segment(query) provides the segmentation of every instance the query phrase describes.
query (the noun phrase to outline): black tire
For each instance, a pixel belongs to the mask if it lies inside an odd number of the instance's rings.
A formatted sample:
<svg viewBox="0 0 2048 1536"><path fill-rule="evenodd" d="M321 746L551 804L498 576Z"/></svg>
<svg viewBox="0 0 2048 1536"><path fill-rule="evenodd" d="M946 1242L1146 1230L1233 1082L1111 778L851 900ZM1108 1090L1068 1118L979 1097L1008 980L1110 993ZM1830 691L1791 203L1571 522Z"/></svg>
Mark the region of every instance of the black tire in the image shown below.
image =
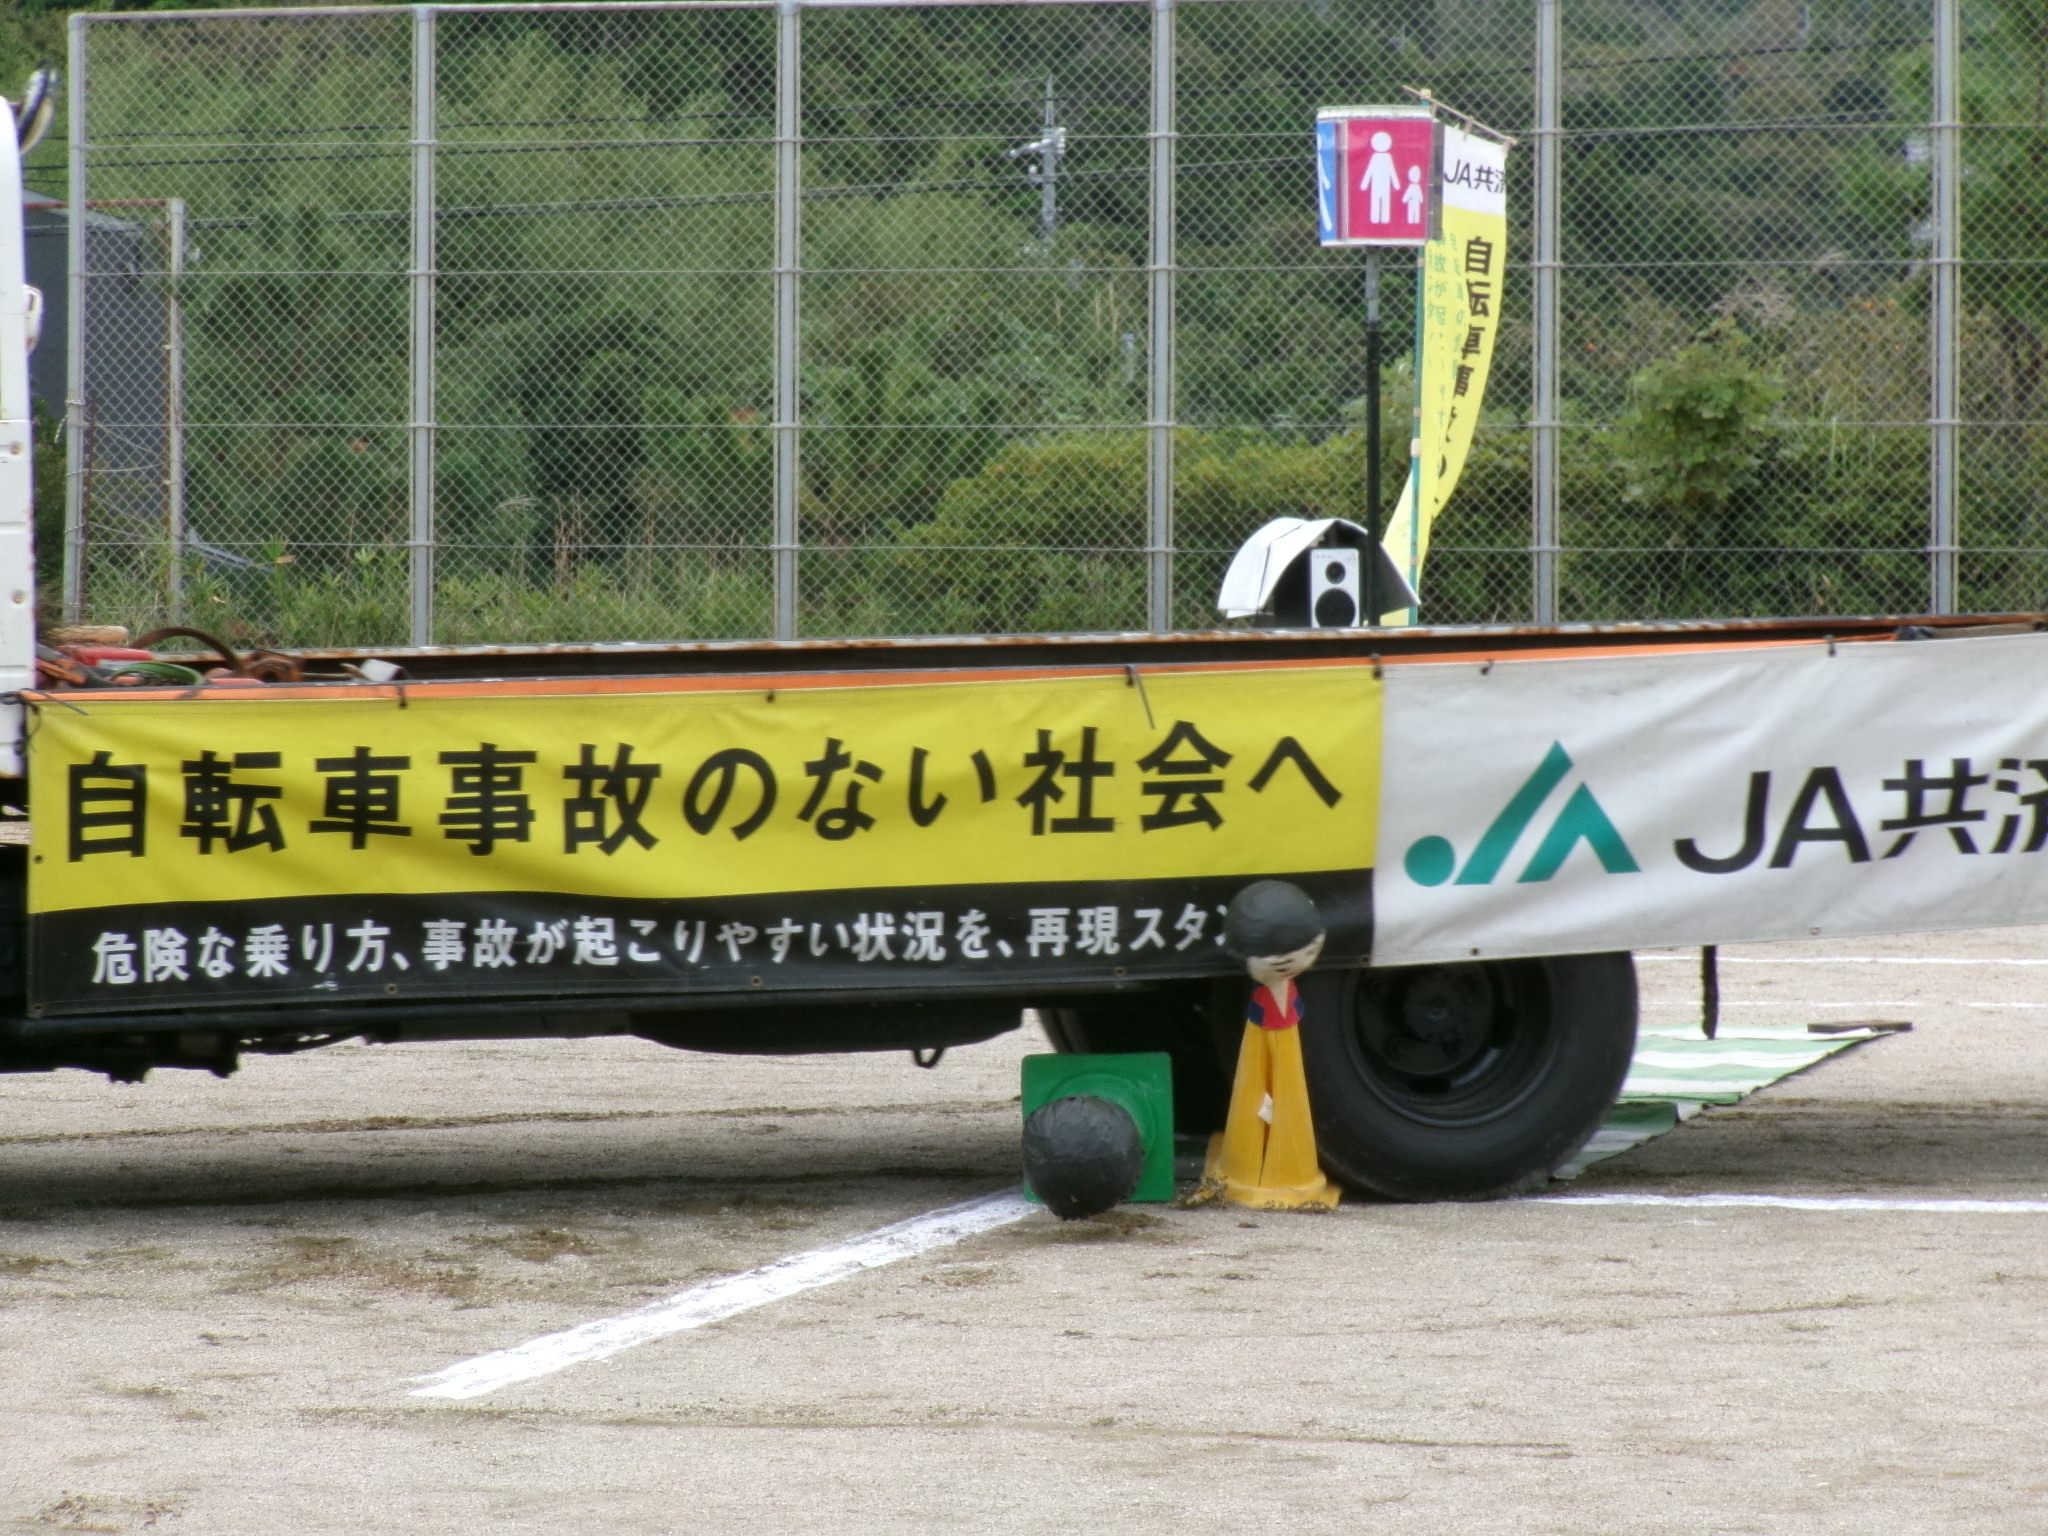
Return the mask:
<svg viewBox="0 0 2048 1536"><path fill-rule="evenodd" d="M1540 1184L1597 1130L1627 1075L1636 1033L1637 995L1631 955L1615 953L1308 974L1303 980L1303 1047L1322 1163L1332 1176L1368 1195L1406 1201L1496 1198Z"/></svg>
<svg viewBox="0 0 2048 1536"><path fill-rule="evenodd" d="M1175 1129L1178 1134L1207 1134L1222 1128L1228 1103L1229 1079L1218 1043L1227 1036L1234 1056L1236 1032L1242 1028L1243 992L1238 982L1228 980L1175 982L1146 993L1086 1000L1039 1009L1044 1030L1055 1049L1063 1054L1164 1051L1172 1057Z"/></svg>

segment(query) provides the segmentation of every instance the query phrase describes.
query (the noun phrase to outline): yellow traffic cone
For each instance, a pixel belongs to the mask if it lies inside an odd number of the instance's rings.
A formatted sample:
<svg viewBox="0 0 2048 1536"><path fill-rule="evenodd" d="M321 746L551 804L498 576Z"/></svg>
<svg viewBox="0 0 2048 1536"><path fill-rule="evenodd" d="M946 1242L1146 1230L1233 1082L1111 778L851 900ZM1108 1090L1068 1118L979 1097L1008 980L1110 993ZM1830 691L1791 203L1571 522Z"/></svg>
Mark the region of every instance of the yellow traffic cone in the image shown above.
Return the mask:
<svg viewBox="0 0 2048 1536"><path fill-rule="evenodd" d="M1341 1193L1321 1172L1317 1155L1297 1024L1300 1017L1298 995L1291 978L1281 977L1256 989L1240 1052L1225 1130L1211 1138L1203 1187L1210 1196L1255 1209L1333 1209Z"/></svg>

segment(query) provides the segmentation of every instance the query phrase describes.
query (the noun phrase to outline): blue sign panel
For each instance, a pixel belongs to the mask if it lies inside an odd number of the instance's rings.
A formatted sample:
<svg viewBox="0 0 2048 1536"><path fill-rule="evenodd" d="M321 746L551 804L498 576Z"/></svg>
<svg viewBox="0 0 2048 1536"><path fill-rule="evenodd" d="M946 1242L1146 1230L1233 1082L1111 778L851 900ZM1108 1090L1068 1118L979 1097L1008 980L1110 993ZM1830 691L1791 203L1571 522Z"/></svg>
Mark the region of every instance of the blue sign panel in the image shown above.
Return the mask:
<svg viewBox="0 0 2048 1536"><path fill-rule="evenodd" d="M1334 244L1338 237L1338 192L1340 169L1340 125L1337 121L1324 120L1315 123L1318 221L1319 243L1326 245Z"/></svg>

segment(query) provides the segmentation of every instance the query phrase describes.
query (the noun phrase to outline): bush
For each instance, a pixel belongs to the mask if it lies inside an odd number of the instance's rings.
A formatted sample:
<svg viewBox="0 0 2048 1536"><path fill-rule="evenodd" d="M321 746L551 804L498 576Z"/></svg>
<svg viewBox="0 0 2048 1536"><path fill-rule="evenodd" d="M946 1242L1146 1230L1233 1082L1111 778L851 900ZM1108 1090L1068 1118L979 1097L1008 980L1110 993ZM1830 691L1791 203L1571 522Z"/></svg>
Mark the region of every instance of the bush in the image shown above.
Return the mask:
<svg viewBox="0 0 2048 1536"><path fill-rule="evenodd" d="M1666 508L1686 542L1714 542L1720 517L1734 495L1752 485L1775 440L1770 413L1785 391L1782 382L1757 368L1746 355L1747 339L1732 320L1717 321L1701 339L1639 372L1632 382L1632 404L1617 436L1622 462L1630 477L1629 497Z"/></svg>
<svg viewBox="0 0 2048 1536"><path fill-rule="evenodd" d="M897 532L894 581L931 622L911 627L967 631L1037 631L1134 627L1143 623L1147 440L1141 430L1066 431L1010 443L976 473L951 483L930 518ZM1176 544L1183 557L1218 567L1245 537L1272 518L1334 516L1366 521L1364 433L1354 427L1311 443L1256 431L1176 432ZM1389 429L1383 474L1387 504L1392 507L1406 464L1406 437ZM1207 591L1190 598L1186 619L1201 623ZM1392 386L1388 416L1406 407L1406 393Z"/></svg>

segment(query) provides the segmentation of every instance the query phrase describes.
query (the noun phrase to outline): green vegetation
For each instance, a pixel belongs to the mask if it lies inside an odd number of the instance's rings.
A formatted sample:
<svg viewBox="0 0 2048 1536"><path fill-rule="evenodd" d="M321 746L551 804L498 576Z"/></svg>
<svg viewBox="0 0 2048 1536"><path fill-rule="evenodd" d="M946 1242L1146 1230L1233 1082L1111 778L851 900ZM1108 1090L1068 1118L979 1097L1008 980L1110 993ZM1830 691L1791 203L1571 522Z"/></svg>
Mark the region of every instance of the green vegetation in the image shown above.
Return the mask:
<svg viewBox="0 0 2048 1536"><path fill-rule="evenodd" d="M1782 382L1764 373L1746 356L1747 338L1732 321L1717 322L1702 339L1639 372L1633 380L1634 400L1619 435L1624 467L1631 476L1630 498L1661 504L1673 514L1674 532L1688 544L1717 544L1715 524L1736 493L1754 485L1772 441L1771 410L1785 393Z"/></svg>
<svg viewBox="0 0 2048 1536"><path fill-rule="evenodd" d="M1924 589L1927 166L1914 147L1928 111L1924 7L1906 1L1588 0L1568 16L1563 600L1569 617L1915 608ZM1147 24L1143 6L811 10L805 17L802 611L810 633L1135 626L1143 616ZM437 267L439 636L450 641L752 635L770 627L773 14L763 11L442 16ZM409 40L405 11L358 20L108 26L93 31L94 195L187 200L197 252L184 291L190 405L188 615L254 640L393 642L406 632ZM1302 150L1317 105L1398 97L1413 82L1509 129L1529 118L1529 9L1481 0L1310 0L1300 5L1194 5L1182 9L1177 617L1203 623L1222 561L1251 527L1283 512L1363 516L1357 259L1316 249ZM2041 387L2048 360L2048 39L2035 0L1981 0L1969 14L1965 416L1965 461L1965 602L1984 607L2048 602ZM1528 517L1526 293L1513 293L1487 421L1436 537L1425 617L1513 618L1526 610ZM166 572L153 527L97 484L91 593L100 616L154 622ZM1004 152L1036 136L1048 76L1070 135L1056 234L1040 238L1038 193ZM58 50L62 15L31 2L0 21L0 69ZM1387 484L1400 483L1407 402L1389 381ZM37 184L55 188L63 149L38 152ZM1514 218L1526 226L1527 153L1520 156Z"/></svg>

